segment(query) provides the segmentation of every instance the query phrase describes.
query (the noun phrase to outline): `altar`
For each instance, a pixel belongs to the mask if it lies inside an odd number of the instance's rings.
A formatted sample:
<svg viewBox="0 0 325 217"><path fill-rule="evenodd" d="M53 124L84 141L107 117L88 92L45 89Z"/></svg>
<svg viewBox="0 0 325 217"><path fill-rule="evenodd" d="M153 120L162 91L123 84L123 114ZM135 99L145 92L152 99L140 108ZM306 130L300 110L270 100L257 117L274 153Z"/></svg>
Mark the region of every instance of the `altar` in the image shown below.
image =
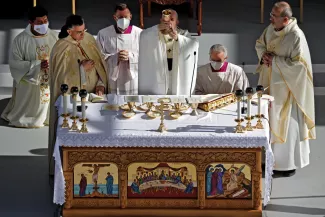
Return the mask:
<svg viewBox="0 0 325 217"><path fill-rule="evenodd" d="M264 129L257 129L243 133L234 133L236 113L236 104L231 104L223 108L214 111L206 112L199 110L198 116L190 116L191 108L184 110L183 115L177 119L172 118L165 111L165 125L168 132L161 133L157 131L160 123L160 118L151 119L146 116L144 111L135 110L136 115L128 120L121 115L122 111L111 111L105 103L87 103L88 133L71 132L66 128L60 128L64 118L59 117L56 143L54 152L55 166L54 203L64 205L63 212L63 217L104 216L239 216L262 216L262 178L261 157L264 146L266 153L266 166L264 198L264 206L269 202L274 159L269 143L269 128L267 120L263 120ZM262 102L262 113L268 118L267 102ZM58 113L62 115L61 97L57 102ZM257 113L257 106L252 106L252 113ZM69 102L68 109L71 113L72 106ZM256 124L256 120L252 120L252 125Z"/></svg>

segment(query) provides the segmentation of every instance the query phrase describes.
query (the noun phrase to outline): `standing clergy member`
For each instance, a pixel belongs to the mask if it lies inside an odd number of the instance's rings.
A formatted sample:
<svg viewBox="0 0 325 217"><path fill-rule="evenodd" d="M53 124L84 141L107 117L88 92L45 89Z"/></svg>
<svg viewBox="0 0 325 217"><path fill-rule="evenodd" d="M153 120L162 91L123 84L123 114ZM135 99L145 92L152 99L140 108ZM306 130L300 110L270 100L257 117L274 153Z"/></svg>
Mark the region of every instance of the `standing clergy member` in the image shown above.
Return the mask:
<svg viewBox="0 0 325 217"><path fill-rule="evenodd" d="M296 168L303 168L309 164L309 139L316 139L315 129L314 96L312 65L308 45L304 34L297 24L297 20L292 17L292 11L290 5L285 2L279 2L274 5L271 14L271 24L265 30L256 43L256 49L260 64L258 71L260 74L259 83L265 87L269 87L269 92L274 98L270 110L271 139L275 160L275 172L285 176L290 176L294 174Z"/></svg>
<svg viewBox="0 0 325 217"><path fill-rule="evenodd" d="M195 95L216 94L221 94L234 92L237 90L245 90L249 86L249 82L245 73L242 68L226 61L228 56L227 55L227 49L223 45L217 44L210 47L210 63L209 63L198 68L197 81L196 79Z"/></svg>
<svg viewBox="0 0 325 217"><path fill-rule="evenodd" d="M28 15L29 24L24 31L17 36L13 42L9 62L10 69L14 82L12 98L0 117L8 121L10 125L17 127L33 128L42 127L46 124L48 124L48 109L50 98L49 80L48 69L49 65L48 61L52 47L57 42L57 33L48 28L49 23L47 18L48 12L43 8L39 6L31 8Z"/></svg>
<svg viewBox="0 0 325 217"><path fill-rule="evenodd" d="M177 32L177 25L178 21L177 17L177 13L171 10L164 10L162 16L160 25L157 25L145 30L141 33L140 40L139 71L139 95L145 95L149 94L158 95L190 95L194 90L196 75L197 59L199 43L194 39L182 35Z"/></svg>
<svg viewBox="0 0 325 217"><path fill-rule="evenodd" d="M107 78L105 64L100 52L97 47L96 42L93 36L86 32L84 20L80 15L72 15L67 18L66 23L62 28L59 36L60 40L54 45L51 55L50 62L51 93L50 116L49 141L50 174L53 174L53 158L52 156L55 143L57 119L57 113L55 107L55 102L61 93L60 86L63 84L67 84L70 88L74 86L78 87L79 89L85 89L90 93L96 93L97 95L101 95L105 93L107 89Z"/></svg>
<svg viewBox="0 0 325 217"><path fill-rule="evenodd" d="M131 12L126 4L118 4L115 9L115 13L113 16L116 22L116 24L100 30L97 36L97 43L99 48L104 55L109 71L108 77L107 79L109 83L111 93L115 93L121 95L138 95L138 67L139 45L141 29L129 24L132 17Z"/></svg>

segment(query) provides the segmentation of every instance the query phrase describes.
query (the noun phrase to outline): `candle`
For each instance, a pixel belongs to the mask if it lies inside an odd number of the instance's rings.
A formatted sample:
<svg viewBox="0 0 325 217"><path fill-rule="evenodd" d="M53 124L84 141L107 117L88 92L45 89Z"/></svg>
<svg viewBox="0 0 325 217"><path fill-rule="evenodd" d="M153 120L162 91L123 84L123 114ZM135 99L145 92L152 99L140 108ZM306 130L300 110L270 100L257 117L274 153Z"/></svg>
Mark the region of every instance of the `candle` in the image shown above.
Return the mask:
<svg viewBox="0 0 325 217"><path fill-rule="evenodd" d="M65 92L63 95L63 114L67 114L68 113L67 110L67 95Z"/></svg>
<svg viewBox="0 0 325 217"><path fill-rule="evenodd" d="M261 113L261 98L263 94L264 90L264 87L262 85L258 85L256 88L256 92L258 93L258 114L260 117Z"/></svg>
<svg viewBox="0 0 325 217"><path fill-rule="evenodd" d="M77 98L76 94L73 94L73 117L76 117L77 115L77 104L76 106L77 102Z"/></svg>
<svg viewBox="0 0 325 217"><path fill-rule="evenodd" d="M243 94L243 91L241 90L236 90L235 94L237 99L237 119L240 120L241 120L241 109L240 102L242 98Z"/></svg>
<svg viewBox="0 0 325 217"><path fill-rule="evenodd" d="M241 118L241 113L240 100L238 100L237 103L237 119L240 120Z"/></svg>
<svg viewBox="0 0 325 217"><path fill-rule="evenodd" d="M82 98L81 106L82 108L82 119L84 119L85 121L86 117L86 110L85 105L86 99L84 98Z"/></svg>
<svg viewBox="0 0 325 217"><path fill-rule="evenodd" d="M262 114L261 113L261 98L259 94L258 99L258 115Z"/></svg>
<svg viewBox="0 0 325 217"><path fill-rule="evenodd" d="M246 88L247 100L247 117L250 118L251 116L251 99L254 92L253 88L252 87L248 87Z"/></svg>

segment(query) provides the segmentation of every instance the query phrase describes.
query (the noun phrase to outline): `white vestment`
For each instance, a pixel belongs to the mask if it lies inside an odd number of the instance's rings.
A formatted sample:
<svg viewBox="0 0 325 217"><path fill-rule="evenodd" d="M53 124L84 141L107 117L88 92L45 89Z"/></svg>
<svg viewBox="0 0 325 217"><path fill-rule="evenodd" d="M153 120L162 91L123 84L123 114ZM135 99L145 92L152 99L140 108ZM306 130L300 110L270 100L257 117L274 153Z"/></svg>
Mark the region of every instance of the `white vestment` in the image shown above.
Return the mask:
<svg viewBox="0 0 325 217"><path fill-rule="evenodd" d="M107 80L109 81L110 93L113 93L121 95L138 95L138 67L139 45L141 29L135 26L132 26L132 30L130 34L122 34L116 33L115 27L116 26L112 25L99 31L97 38L97 44L100 50L104 56L109 72ZM118 52L121 50L127 50L129 53L129 61L118 61Z"/></svg>
<svg viewBox="0 0 325 217"><path fill-rule="evenodd" d="M212 71L211 63L198 67L198 70L195 91L195 95L217 94L221 94L234 92L239 89L245 91L248 86L249 88L249 82L247 77L245 73L242 68L238 66L231 63L228 63L227 67L225 71L216 72Z"/></svg>
<svg viewBox="0 0 325 217"><path fill-rule="evenodd" d="M49 29L47 34L43 36L34 36L30 29L32 26L28 25L25 30L14 39L11 52L9 59L9 63L11 74L14 80L12 97L9 103L1 115L2 118L8 121L10 126L29 128L35 128L42 127L46 124L48 124L49 111L48 110L50 98L49 79L48 75L40 68L41 60L45 59L49 59L51 49L58 39L58 33Z"/></svg>
<svg viewBox="0 0 325 217"><path fill-rule="evenodd" d="M275 170L292 170L297 168L301 168L309 164L309 144L308 139L316 139L315 126L314 92L311 60L308 45L304 34L297 24L297 20L293 17L287 26L282 31L275 31L273 26L271 25L265 30L260 38L256 43L256 48L260 63L265 52L272 52L274 55L271 68L261 64L256 71L260 73L259 83L265 87L269 87L269 94L273 96L275 100L271 103L270 114L271 141L275 157Z"/></svg>
<svg viewBox="0 0 325 217"><path fill-rule="evenodd" d="M139 67L139 95L166 95L168 92L170 79L169 78L169 73L167 61L167 56L166 43L160 40L158 26L154 26L142 31L140 38ZM199 42L195 39L189 38L182 35L178 34L178 40L173 43L173 59L171 75L171 89L170 94L175 95L189 95L194 91L196 78L197 61ZM195 68L193 67L195 62Z"/></svg>

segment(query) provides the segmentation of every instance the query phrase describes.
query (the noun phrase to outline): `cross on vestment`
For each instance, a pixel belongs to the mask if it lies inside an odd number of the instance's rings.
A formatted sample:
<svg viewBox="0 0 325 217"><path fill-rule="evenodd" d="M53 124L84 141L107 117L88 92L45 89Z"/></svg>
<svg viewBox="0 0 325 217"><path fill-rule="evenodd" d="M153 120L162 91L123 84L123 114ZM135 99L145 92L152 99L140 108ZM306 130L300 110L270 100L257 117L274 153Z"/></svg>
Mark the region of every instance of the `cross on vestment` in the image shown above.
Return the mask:
<svg viewBox="0 0 325 217"><path fill-rule="evenodd" d="M172 50L170 49L168 50L169 54Z"/></svg>

